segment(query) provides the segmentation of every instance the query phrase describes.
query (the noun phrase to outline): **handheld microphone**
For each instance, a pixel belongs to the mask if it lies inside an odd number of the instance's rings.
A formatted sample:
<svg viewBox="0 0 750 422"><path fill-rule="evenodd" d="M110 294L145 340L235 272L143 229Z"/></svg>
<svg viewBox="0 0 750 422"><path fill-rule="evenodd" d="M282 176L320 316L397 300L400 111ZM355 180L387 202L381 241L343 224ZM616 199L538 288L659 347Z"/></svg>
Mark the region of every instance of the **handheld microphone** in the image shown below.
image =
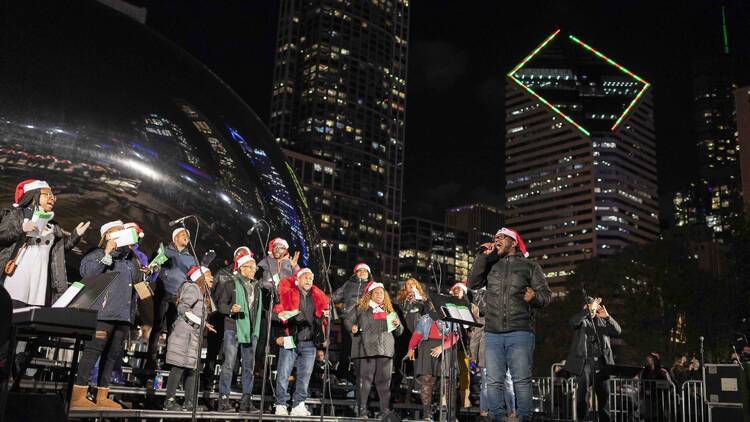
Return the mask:
<svg viewBox="0 0 750 422"><path fill-rule="evenodd" d="M171 221L167 224L171 227L177 224L181 223L185 220L191 217L193 217L193 215L187 215Z"/></svg>

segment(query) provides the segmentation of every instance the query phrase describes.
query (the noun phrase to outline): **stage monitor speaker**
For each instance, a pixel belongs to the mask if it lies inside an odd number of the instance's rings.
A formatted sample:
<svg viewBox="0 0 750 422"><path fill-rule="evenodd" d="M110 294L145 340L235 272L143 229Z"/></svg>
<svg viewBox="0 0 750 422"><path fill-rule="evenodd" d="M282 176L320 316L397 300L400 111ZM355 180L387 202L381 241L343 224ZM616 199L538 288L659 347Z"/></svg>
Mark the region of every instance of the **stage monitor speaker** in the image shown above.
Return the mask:
<svg viewBox="0 0 750 422"><path fill-rule="evenodd" d="M67 419L65 413L65 406L64 402L60 396L55 394L16 393L10 392L8 398L6 408L5 421L10 422L24 422L33 421L56 422L65 422Z"/></svg>
<svg viewBox="0 0 750 422"><path fill-rule="evenodd" d="M712 404L747 405L747 380L745 371L736 364L704 364L705 394L705 401Z"/></svg>
<svg viewBox="0 0 750 422"><path fill-rule="evenodd" d="M709 415L708 422L714 422L747 421L747 414L741 406L718 406L708 405L708 411Z"/></svg>

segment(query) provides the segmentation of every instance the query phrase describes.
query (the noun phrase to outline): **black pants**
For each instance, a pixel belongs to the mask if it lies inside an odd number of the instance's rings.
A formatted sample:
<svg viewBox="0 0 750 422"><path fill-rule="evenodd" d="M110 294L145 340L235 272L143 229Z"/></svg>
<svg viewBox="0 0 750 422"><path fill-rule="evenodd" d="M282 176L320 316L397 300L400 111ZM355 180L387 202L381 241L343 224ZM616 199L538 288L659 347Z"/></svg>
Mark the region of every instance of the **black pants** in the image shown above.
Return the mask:
<svg viewBox="0 0 750 422"><path fill-rule="evenodd" d="M184 380L184 384L185 402L192 402L194 398L196 370L191 368L185 368L177 366L172 366L168 377L166 391L166 397L167 399L175 397L176 391L180 383Z"/></svg>
<svg viewBox="0 0 750 422"><path fill-rule="evenodd" d="M350 371L350 362L356 362L356 359L350 359L352 338L351 332L344 329L341 330L342 334L341 339L342 341L340 350L342 351L339 356L339 361L337 369L337 374L340 379L346 379L351 381L351 375L357 375L359 372ZM344 320L343 315L340 320Z"/></svg>
<svg viewBox="0 0 750 422"><path fill-rule="evenodd" d="M378 356L358 359L354 359L359 362L358 393L358 404L360 409L367 408L367 404L369 396L373 383L374 383L378 393L381 413L390 410L390 385L393 366L393 361L391 357Z"/></svg>
<svg viewBox="0 0 750 422"><path fill-rule="evenodd" d="M586 399L588 388L592 387L596 396L596 405L598 422L610 422L609 406L608 402L610 393L608 383L609 375L607 371L606 366L601 358L597 361L587 360L584 365L583 371L581 375L577 377L576 402L577 420L584 420L588 415L588 404Z"/></svg>
<svg viewBox="0 0 750 422"><path fill-rule="evenodd" d="M100 374L98 378L98 386L103 387L108 387L111 381L112 373L117 360L121 358L124 347L124 343L130 329L130 324L126 322L108 321L98 321L96 326L95 337L86 342L80 363L78 369L76 380L76 385L88 385L89 375L98 358L100 361Z"/></svg>
<svg viewBox="0 0 750 422"><path fill-rule="evenodd" d="M146 364L146 368L153 369L157 368L158 350L158 343L163 329L166 325L167 335L171 334L172 327L177 317L177 310L174 296L162 291L156 293L154 304L154 318L153 327L149 337L148 354L148 360Z"/></svg>
<svg viewBox="0 0 750 422"><path fill-rule="evenodd" d="M209 385L213 381L218 357L222 345L224 333L224 315L218 312L217 312L210 315L207 320L215 329L216 333L207 330L206 339L207 352L206 357L206 363L203 369L203 381L205 385Z"/></svg>

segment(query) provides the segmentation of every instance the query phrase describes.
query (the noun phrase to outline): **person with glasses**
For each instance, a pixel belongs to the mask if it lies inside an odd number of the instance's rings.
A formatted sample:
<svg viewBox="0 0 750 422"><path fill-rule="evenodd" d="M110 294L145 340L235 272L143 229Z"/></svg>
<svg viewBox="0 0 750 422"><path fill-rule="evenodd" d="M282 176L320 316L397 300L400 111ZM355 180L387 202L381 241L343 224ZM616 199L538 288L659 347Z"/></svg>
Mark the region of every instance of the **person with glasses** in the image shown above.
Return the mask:
<svg viewBox="0 0 750 422"><path fill-rule="evenodd" d="M57 199L48 183L41 180L30 179L20 182L16 187L13 207L2 211L0 215L0 285L3 285L10 295L15 307L23 307L28 305L48 306L68 288L65 258L65 253L74 247L89 227L89 222L81 223L70 233L63 231L54 218L54 207Z"/></svg>

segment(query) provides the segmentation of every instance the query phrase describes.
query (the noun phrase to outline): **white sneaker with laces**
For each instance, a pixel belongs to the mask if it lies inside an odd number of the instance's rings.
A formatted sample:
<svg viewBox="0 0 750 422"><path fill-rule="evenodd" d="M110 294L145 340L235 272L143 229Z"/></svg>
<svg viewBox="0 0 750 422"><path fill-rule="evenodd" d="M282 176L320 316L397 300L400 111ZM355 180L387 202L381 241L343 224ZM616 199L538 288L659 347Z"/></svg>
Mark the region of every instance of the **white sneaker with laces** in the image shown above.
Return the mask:
<svg viewBox="0 0 750 422"><path fill-rule="evenodd" d="M280 416L288 416L289 414L285 405L276 405L275 408L275 415Z"/></svg>
<svg viewBox="0 0 750 422"><path fill-rule="evenodd" d="M295 406L291 409L290 416L310 416L312 415L310 411L305 407L305 402L301 402Z"/></svg>

